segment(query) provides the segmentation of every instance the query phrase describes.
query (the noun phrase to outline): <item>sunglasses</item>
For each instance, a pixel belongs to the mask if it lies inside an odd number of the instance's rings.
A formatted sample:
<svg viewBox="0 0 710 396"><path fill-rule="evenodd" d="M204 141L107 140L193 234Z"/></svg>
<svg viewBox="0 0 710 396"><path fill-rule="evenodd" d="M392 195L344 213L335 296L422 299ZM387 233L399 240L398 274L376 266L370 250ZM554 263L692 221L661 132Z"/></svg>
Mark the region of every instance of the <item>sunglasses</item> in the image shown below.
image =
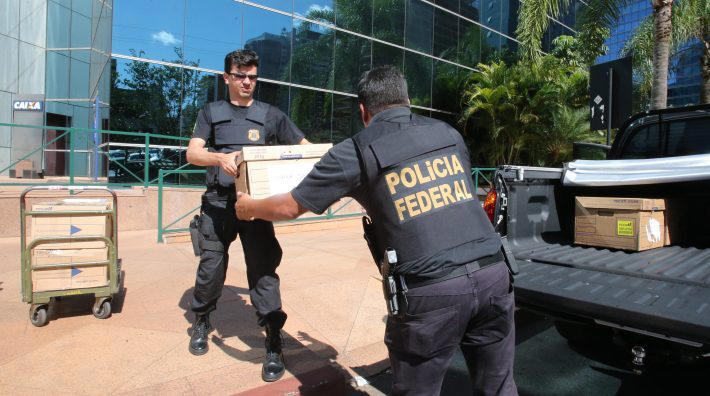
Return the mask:
<svg viewBox="0 0 710 396"><path fill-rule="evenodd" d="M258 76L258 74L247 74L239 72L229 72L231 73L226 73L230 75L235 79L239 80L243 80L248 77L251 81L257 80Z"/></svg>

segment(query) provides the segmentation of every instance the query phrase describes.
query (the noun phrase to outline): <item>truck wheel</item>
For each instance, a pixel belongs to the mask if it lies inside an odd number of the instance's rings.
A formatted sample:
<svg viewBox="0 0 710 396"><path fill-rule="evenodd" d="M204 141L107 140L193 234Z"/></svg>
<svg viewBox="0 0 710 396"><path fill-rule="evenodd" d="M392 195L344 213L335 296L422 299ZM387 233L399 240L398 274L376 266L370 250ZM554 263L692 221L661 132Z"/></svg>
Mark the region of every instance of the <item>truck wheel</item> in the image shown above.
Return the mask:
<svg viewBox="0 0 710 396"><path fill-rule="evenodd" d="M47 305L32 305L29 312L30 320L34 326L39 327L45 326L48 322Z"/></svg>

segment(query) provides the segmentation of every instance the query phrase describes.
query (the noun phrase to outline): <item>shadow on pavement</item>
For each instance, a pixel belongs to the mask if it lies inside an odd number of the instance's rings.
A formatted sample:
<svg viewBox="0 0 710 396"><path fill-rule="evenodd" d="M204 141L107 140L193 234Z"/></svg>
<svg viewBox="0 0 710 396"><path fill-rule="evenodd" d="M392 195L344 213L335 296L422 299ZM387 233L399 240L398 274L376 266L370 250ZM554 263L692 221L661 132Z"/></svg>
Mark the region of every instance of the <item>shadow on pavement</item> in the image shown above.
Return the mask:
<svg viewBox="0 0 710 396"><path fill-rule="evenodd" d="M291 378L283 379L239 394L246 395L288 394L296 391L302 395L368 395L352 387L351 382L352 378L346 369L337 363L338 352L335 348L301 331L294 335L282 330L284 341L284 351L287 370L290 362L313 360L314 352L323 362L323 366L310 371L296 374ZM257 325L255 310L242 296L249 293L248 289L226 285L223 289L223 296L230 296L218 302L218 309L211 314L210 321L215 330L211 337L211 344L219 348L233 358L242 361L260 361L263 355L265 335L261 327ZM189 337L195 317L190 308L194 288L189 288L183 294L178 304L184 311L184 317L190 325L187 331ZM225 338L236 337L247 346L247 350L238 349L225 343ZM362 367L361 370L367 371L368 367Z"/></svg>

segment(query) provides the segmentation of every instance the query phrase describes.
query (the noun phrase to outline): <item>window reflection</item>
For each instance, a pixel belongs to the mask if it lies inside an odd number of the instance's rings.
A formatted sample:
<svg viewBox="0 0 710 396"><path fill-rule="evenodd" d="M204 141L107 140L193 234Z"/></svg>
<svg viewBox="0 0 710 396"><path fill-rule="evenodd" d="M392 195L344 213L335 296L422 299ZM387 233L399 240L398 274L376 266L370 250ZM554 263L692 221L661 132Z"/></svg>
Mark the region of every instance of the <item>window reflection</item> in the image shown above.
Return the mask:
<svg viewBox="0 0 710 396"><path fill-rule="evenodd" d="M242 29L242 10L244 6L232 0L188 0L185 27L185 41L184 45L185 57L201 67L222 71L224 67L224 57L228 53L242 47L241 33Z"/></svg>
<svg viewBox="0 0 710 396"><path fill-rule="evenodd" d="M357 89L357 84L363 72L369 70L371 66L371 45L370 40L339 31L336 32L335 55L334 90L351 93L356 93Z"/></svg>
<svg viewBox="0 0 710 396"><path fill-rule="evenodd" d="M373 68L378 66L391 65L398 67L403 72L404 58L404 50L399 48L373 41L372 44L372 64Z"/></svg>
<svg viewBox="0 0 710 396"><path fill-rule="evenodd" d="M405 4L404 0L382 0L374 2L374 10L373 33L374 37L395 44L402 45L404 36Z"/></svg>
<svg viewBox="0 0 710 396"><path fill-rule="evenodd" d="M499 34L487 29L481 29L481 62L485 63L489 63L500 59L499 54L501 40L501 36Z"/></svg>
<svg viewBox="0 0 710 396"><path fill-rule="evenodd" d="M335 22L337 26L348 30L364 34L368 36L372 34L372 0L335 0Z"/></svg>
<svg viewBox="0 0 710 396"><path fill-rule="evenodd" d="M320 25L294 19L293 46L293 57L291 65L291 81L294 83L312 86L322 88L332 89L333 83L332 75L333 65L333 53L334 33L333 29L327 28Z"/></svg>
<svg viewBox="0 0 710 396"><path fill-rule="evenodd" d="M434 36L433 51L435 56L449 60L455 61L457 56L456 52L458 41L458 17L440 9L436 9L434 13Z"/></svg>
<svg viewBox="0 0 710 396"><path fill-rule="evenodd" d="M475 67L480 60L481 46L481 29L479 25L464 20L460 20L459 31L458 56L458 63L471 67Z"/></svg>
<svg viewBox="0 0 710 396"><path fill-rule="evenodd" d="M454 12L457 13L459 12L459 0L436 0L435 3L436 4L446 9Z"/></svg>
<svg viewBox="0 0 710 396"><path fill-rule="evenodd" d="M292 18L279 14L249 6L245 6L244 13L244 47L255 51L259 56L259 75L265 78L289 82L289 72L289 66L291 55L291 44Z"/></svg>
<svg viewBox="0 0 710 396"><path fill-rule="evenodd" d="M293 11L293 0L249 0L251 1L265 6L271 8L290 13Z"/></svg>
<svg viewBox="0 0 710 396"><path fill-rule="evenodd" d="M446 62L434 60L434 79L432 87L432 108L454 112L458 110L460 97L459 85L460 77L459 68L455 65Z"/></svg>
<svg viewBox="0 0 710 396"><path fill-rule="evenodd" d="M410 104L425 107L431 107L431 92L432 70L432 58L406 51L404 57L405 59L404 72L408 85L410 100Z"/></svg>
<svg viewBox="0 0 710 396"><path fill-rule="evenodd" d="M428 54L432 53L433 8L432 6L419 0L407 0L407 7L405 46Z"/></svg>
<svg viewBox="0 0 710 396"><path fill-rule="evenodd" d="M431 113L430 110L417 108L416 107L412 107L410 108L412 112L412 113L417 114L423 116L430 117Z"/></svg>
<svg viewBox="0 0 710 396"><path fill-rule="evenodd" d="M295 124L300 128L310 142L315 143L326 143L331 142L331 127L330 127L332 103L332 95L324 92L292 87L291 90L290 117Z"/></svg>
<svg viewBox="0 0 710 396"><path fill-rule="evenodd" d="M332 136L332 143L336 144L354 135L364 128L359 111L357 98L339 95L334 95L333 99Z"/></svg>
<svg viewBox="0 0 710 396"><path fill-rule="evenodd" d="M334 23L335 19L333 0L294 0L294 14L313 20Z"/></svg>
<svg viewBox="0 0 710 396"><path fill-rule="evenodd" d="M53 2L49 2L47 6L48 7L47 16L47 46L50 48L69 48L70 46L69 33L71 13L70 9Z"/></svg>
<svg viewBox="0 0 710 396"><path fill-rule="evenodd" d="M480 18L480 22L484 25L496 30L500 31L501 25L501 2L506 0L481 0L481 4L480 11L481 14Z"/></svg>
<svg viewBox="0 0 710 396"><path fill-rule="evenodd" d="M181 68L150 64L145 62L114 59L112 63L111 102L111 130L151 132L162 134L179 135L180 117L183 92L182 87L183 76Z"/></svg>
<svg viewBox="0 0 710 396"><path fill-rule="evenodd" d="M460 0L460 14L463 16L475 21L479 21L481 12L480 11L481 0Z"/></svg>
<svg viewBox="0 0 710 396"><path fill-rule="evenodd" d="M254 98L258 100L277 107L287 115L289 111L289 87L285 85L271 83L263 81L258 81L254 97Z"/></svg>
<svg viewBox="0 0 710 396"><path fill-rule="evenodd" d="M515 37L515 32L517 28L518 20L518 13L520 4L518 0L502 0L502 4L501 15L502 19L500 31L508 35L508 36Z"/></svg>
<svg viewBox="0 0 710 396"><path fill-rule="evenodd" d="M134 54L153 59L174 61L176 48L183 49L184 3L170 0L156 0L152 1L138 0L121 0L114 3L113 48L114 52L122 54Z"/></svg>

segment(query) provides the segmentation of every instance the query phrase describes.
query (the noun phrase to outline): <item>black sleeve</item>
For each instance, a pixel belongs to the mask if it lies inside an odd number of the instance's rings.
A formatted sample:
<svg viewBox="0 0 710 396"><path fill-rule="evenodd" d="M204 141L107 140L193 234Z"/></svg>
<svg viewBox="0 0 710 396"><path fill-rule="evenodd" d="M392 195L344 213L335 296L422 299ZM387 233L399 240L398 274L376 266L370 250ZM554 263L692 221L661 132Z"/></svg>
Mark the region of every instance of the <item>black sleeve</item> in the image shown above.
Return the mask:
<svg viewBox="0 0 710 396"><path fill-rule="evenodd" d="M203 107L198 113L194 127L193 126L192 138L199 138L209 143L211 135L211 123L207 118L206 111L206 107Z"/></svg>
<svg viewBox="0 0 710 396"><path fill-rule="evenodd" d="M301 130L294 124L286 114L276 107L270 106L268 113L267 119L272 120L271 127L276 138L277 144L286 145L292 145L299 144L305 136Z"/></svg>
<svg viewBox="0 0 710 396"><path fill-rule="evenodd" d="M352 196L352 192L360 186L360 168L352 139L347 139L329 150L300 184L290 192L300 205L317 214L321 214L336 201L345 196Z"/></svg>

